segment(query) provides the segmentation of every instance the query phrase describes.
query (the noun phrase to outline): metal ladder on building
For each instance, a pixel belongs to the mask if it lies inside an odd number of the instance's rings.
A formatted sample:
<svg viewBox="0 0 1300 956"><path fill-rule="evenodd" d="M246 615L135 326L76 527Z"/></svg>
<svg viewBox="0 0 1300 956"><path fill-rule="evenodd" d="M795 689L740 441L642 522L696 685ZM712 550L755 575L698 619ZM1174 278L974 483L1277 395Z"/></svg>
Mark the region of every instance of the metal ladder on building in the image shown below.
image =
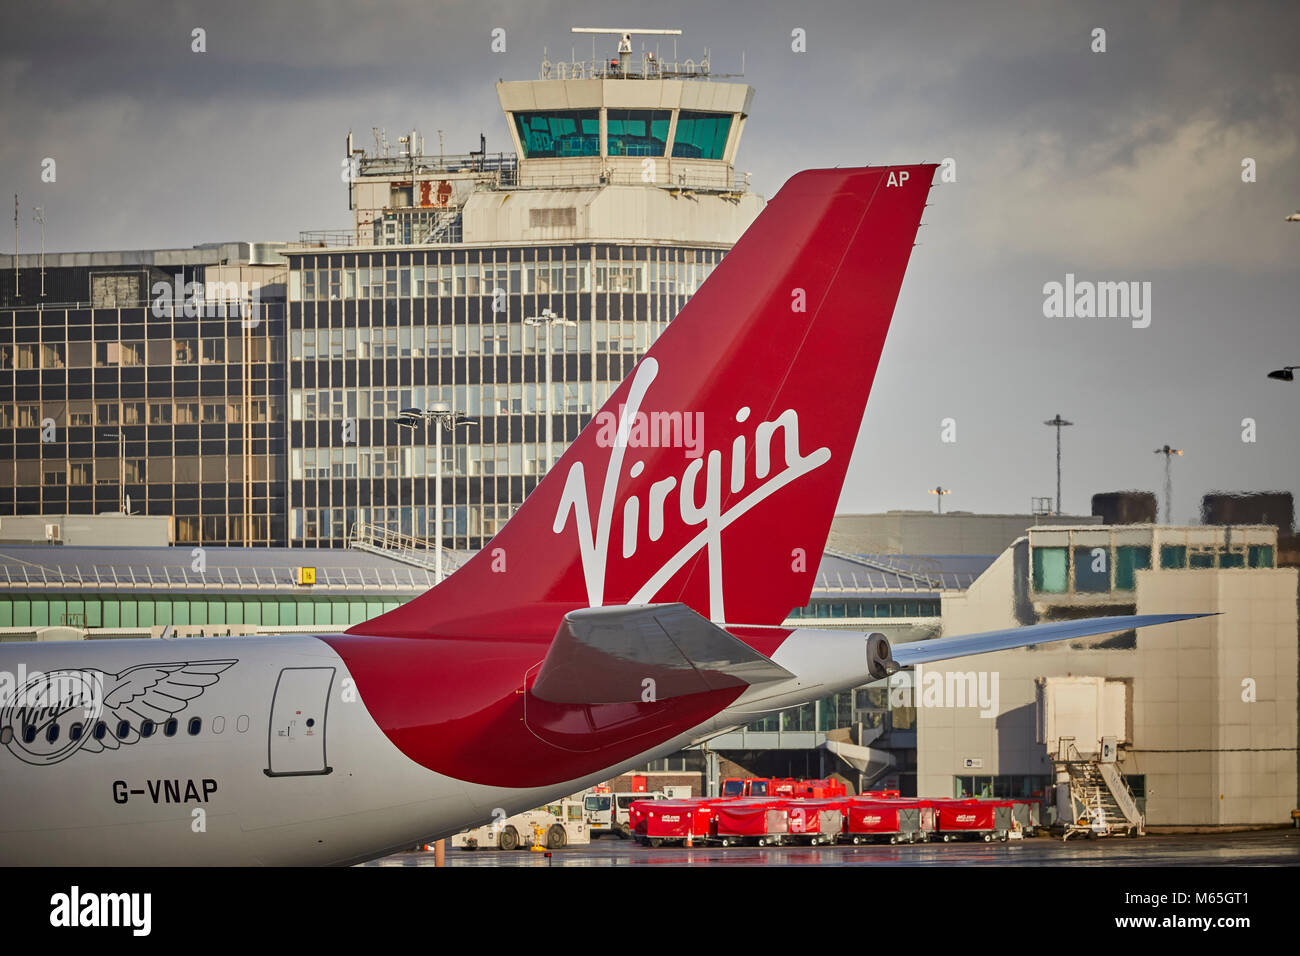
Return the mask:
<svg viewBox="0 0 1300 956"><path fill-rule="evenodd" d="M1072 740L1062 738L1062 754L1054 761L1058 770L1063 770L1068 774L1072 812L1071 818L1066 824L1063 839L1067 840L1074 835L1107 836L1139 836L1143 834L1145 822L1133 794L1115 762L1102 762L1096 754L1081 754Z"/></svg>

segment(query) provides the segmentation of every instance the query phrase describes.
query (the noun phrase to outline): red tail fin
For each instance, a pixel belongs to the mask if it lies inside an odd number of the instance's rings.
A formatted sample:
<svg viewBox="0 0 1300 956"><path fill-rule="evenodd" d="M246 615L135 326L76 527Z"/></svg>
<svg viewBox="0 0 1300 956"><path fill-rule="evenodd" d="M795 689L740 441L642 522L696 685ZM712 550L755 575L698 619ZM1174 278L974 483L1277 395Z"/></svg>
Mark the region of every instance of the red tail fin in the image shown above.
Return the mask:
<svg viewBox="0 0 1300 956"><path fill-rule="evenodd" d="M785 185L498 535L449 579L418 599L350 630L356 633L394 636L553 635L564 612L584 606L681 602L717 622L775 625L809 597L931 182L934 165L806 171Z"/></svg>

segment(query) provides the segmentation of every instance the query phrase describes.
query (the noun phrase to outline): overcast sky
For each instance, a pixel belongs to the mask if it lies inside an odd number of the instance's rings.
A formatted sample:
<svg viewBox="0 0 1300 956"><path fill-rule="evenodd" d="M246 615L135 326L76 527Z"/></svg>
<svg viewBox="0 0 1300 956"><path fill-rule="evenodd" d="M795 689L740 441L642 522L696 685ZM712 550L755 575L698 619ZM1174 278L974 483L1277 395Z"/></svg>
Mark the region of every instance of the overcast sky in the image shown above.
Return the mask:
<svg viewBox="0 0 1300 956"><path fill-rule="evenodd" d="M510 148L493 86L497 79L535 79L545 46L553 59L590 56L590 40L569 35L571 25L683 29L677 54L698 58L707 46L716 73L744 71L757 92L737 164L766 197L801 167L956 160L957 181L934 188L840 505L842 512L934 507L927 487L950 487L944 510L1024 512L1032 497L1054 494L1054 431L1040 423L1058 413L1077 423L1065 432L1064 510L1086 514L1093 491L1163 488L1163 459L1152 450L1168 442L1187 452L1174 463L1174 519L1192 521L1205 491L1300 488L1300 384L1266 380L1268 369L1300 362L1300 224L1283 221L1300 203L1300 5L1292 3L843 3L557 2L178 2L164 4L88 3L5 4L0 13L0 195L21 194L24 253L40 249L30 207L45 206L49 250L182 247L210 241L295 239L300 229L342 228L350 222L338 167L348 129L369 145L371 126L387 127L391 140L415 126L431 150L444 129L448 153L476 148L481 130L491 151ZM1119 319L1045 318L1043 286L1071 272L1080 280L1151 282L1150 326ZM57 161L57 183L40 182L45 157ZM506 30L506 53L491 53L491 30ZM206 29L206 54L190 51L195 27ZM806 30L807 53L790 50L795 28ZM945 418L955 419L956 442L940 441ZM1255 160L1256 182L1241 181L1245 158ZM1105 29L1105 53L1091 52L1096 28ZM1243 419L1254 419L1255 442L1242 442Z"/></svg>

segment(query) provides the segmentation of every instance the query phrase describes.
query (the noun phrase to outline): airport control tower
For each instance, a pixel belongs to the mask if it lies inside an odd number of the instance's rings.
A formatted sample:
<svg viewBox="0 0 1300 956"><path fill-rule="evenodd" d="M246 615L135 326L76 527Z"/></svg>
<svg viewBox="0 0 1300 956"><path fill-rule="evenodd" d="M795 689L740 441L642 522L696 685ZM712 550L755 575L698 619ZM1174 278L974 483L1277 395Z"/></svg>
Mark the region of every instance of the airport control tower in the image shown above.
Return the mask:
<svg viewBox="0 0 1300 956"><path fill-rule="evenodd" d="M391 143L377 130L373 152L347 142L348 199L354 222L349 232L307 233L289 251L289 544L338 546L360 539L418 548L436 535L435 504L441 484L443 546L476 549L495 533L763 208L734 164L753 98L751 87L711 72L709 57L669 61L645 48L661 31L578 29L593 36L593 59L542 63L538 79L497 83L514 153L478 151L453 155L429 150L416 130ZM437 462L435 426L399 427L404 410L445 408L465 419L443 435L441 465ZM595 56L601 43L611 47L608 58Z"/></svg>

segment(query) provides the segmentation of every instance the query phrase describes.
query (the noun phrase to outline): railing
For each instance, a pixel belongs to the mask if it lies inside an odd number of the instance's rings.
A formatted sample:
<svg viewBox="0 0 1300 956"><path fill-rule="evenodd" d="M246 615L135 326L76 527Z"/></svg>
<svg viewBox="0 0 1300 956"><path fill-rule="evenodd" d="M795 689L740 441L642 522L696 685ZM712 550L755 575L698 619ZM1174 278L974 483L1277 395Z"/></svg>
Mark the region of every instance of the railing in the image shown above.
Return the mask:
<svg viewBox="0 0 1300 956"><path fill-rule="evenodd" d="M707 53L697 61L690 58L678 61L660 61L647 51L629 59L629 67L625 72L620 65L622 59L616 54L609 57L553 62L543 58L539 72L539 79L650 79L692 79L707 80L713 78L741 77L743 73L711 73L710 59Z"/></svg>
<svg viewBox="0 0 1300 956"><path fill-rule="evenodd" d="M323 591L348 592L367 590L420 593L435 584L433 572L414 568L380 568L353 566L316 568L316 584L309 586L298 586L295 568L282 566L211 566L204 572L183 566L125 565L74 567L66 569L30 564L0 564L0 588L83 590L174 590L273 591L310 593ZM311 552L303 551L304 564L311 563Z"/></svg>
<svg viewBox="0 0 1300 956"><path fill-rule="evenodd" d="M436 570L435 544L427 539L392 530L386 527L360 523L352 526L347 538L348 546L381 554ZM442 554L442 568L444 576L451 574L463 563L464 558L444 547Z"/></svg>
<svg viewBox="0 0 1300 956"><path fill-rule="evenodd" d="M357 231L352 229L321 229L317 230L303 230L299 232L299 243L308 245L329 247L350 246L359 244Z"/></svg>

